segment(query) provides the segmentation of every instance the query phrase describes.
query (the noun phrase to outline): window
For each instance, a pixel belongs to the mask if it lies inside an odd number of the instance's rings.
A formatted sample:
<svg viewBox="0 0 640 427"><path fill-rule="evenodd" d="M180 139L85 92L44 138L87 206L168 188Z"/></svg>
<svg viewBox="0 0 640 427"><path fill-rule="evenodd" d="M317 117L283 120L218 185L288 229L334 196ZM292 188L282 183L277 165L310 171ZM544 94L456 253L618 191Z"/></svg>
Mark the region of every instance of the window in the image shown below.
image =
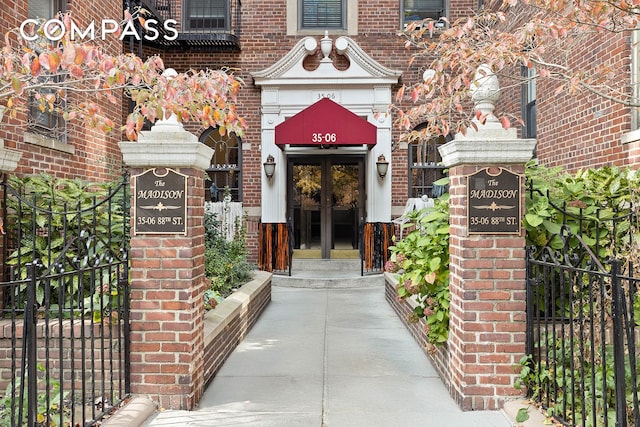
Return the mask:
<svg viewBox="0 0 640 427"><path fill-rule="evenodd" d="M535 79L536 71L535 67L530 68L526 67L522 67L522 76L524 80L522 85L521 94L522 101L521 112L524 123L522 134L523 138L535 138L537 133L536 120L536 81Z"/></svg>
<svg viewBox="0 0 640 427"><path fill-rule="evenodd" d="M329 31L330 36L347 35L358 35L358 0L286 0L287 16L286 14L287 35L293 36L308 35L323 35L325 31Z"/></svg>
<svg viewBox="0 0 640 427"><path fill-rule="evenodd" d="M347 26L345 24L346 10L346 0L300 0L300 29L314 29L318 28L325 29L343 29Z"/></svg>
<svg viewBox="0 0 640 427"><path fill-rule="evenodd" d="M59 96L56 89L52 88L46 88L40 90L38 94L29 94L29 111L27 125L28 131L58 140L62 141L66 141L66 125L63 119L60 110L65 106L64 98ZM63 2L55 0L29 0L28 8L29 18L46 20L52 18L59 12L63 11ZM49 75L43 76L40 79L56 82L61 82L62 77ZM47 103L42 103L40 99L53 95L55 99L51 106ZM35 43L33 47L37 50L46 48L40 43Z"/></svg>
<svg viewBox="0 0 640 427"><path fill-rule="evenodd" d="M204 31L214 29L228 29L229 19L229 0L186 0L186 6L184 27L186 31Z"/></svg>
<svg viewBox="0 0 640 427"><path fill-rule="evenodd" d="M403 17L405 26L413 21L421 21L428 18L438 21L437 20L445 16L446 13L444 0L403 0Z"/></svg>
<svg viewBox="0 0 640 427"><path fill-rule="evenodd" d="M39 95L33 94L29 95L29 112L28 116L27 129L32 132L59 140L66 140L66 124L60 112L65 106L64 98L59 96L56 90L51 88L39 90ZM51 103L53 108L46 103L42 104L38 96L45 97L52 94L55 98L55 102ZM54 77L53 81L60 81L59 77Z"/></svg>
<svg viewBox="0 0 640 427"><path fill-rule="evenodd" d="M206 201L222 201L225 187L229 187L233 201L242 201L241 184L241 141L233 134L220 135L218 128L210 128L202 134L200 140L214 150L210 166L207 170L208 179L205 180L206 190Z"/></svg>
<svg viewBox="0 0 640 427"><path fill-rule="evenodd" d="M444 188L440 186L435 186L434 182L444 177L444 167L441 163L442 160L438 151L438 146L446 142L445 138L441 136L436 138L409 144L409 197L414 198L418 198L424 195L431 197L438 197L444 192Z"/></svg>

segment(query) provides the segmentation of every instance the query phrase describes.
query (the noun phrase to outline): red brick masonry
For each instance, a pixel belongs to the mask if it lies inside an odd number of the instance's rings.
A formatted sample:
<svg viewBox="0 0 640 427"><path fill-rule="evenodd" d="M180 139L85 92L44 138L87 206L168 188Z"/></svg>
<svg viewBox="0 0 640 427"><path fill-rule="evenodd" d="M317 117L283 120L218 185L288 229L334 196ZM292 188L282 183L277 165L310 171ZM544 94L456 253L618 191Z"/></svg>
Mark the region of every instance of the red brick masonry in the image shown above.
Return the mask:
<svg viewBox="0 0 640 427"><path fill-rule="evenodd" d="M228 357L247 334L271 300L271 273L259 271L255 273L254 280L246 284L212 310L206 313L204 321L205 334L204 365L204 381L205 385L210 382Z"/></svg>

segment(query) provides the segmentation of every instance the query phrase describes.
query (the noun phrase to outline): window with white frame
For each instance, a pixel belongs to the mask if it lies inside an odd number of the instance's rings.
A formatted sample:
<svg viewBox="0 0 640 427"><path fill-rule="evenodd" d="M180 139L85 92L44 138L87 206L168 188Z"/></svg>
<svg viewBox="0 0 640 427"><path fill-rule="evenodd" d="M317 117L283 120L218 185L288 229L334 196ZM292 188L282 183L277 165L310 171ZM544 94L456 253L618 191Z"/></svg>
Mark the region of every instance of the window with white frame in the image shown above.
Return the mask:
<svg viewBox="0 0 640 427"><path fill-rule="evenodd" d="M286 0L286 7L287 13L286 17L287 31L287 35L321 35L328 31L330 36L341 35L358 35L358 0Z"/></svg>
<svg viewBox="0 0 640 427"><path fill-rule="evenodd" d="M409 197L414 198L418 198L425 195L429 197L439 197L445 190L443 186L435 185L434 183L445 176L441 157L437 148L446 142L445 138L441 136L410 143L408 147L409 173ZM423 126L420 126L415 129L418 130Z"/></svg>
<svg viewBox="0 0 640 427"><path fill-rule="evenodd" d="M521 89L521 113L524 124L522 131L522 136L525 138L536 138L537 131L536 120L536 78L535 80L536 71L535 67L522 67L522 73L523 81Z"/></svg>
<svg viewBox="0 0 640 427"><path fill-rule="evenodd" d="M346 0L299 0L299 10L300 22L299 27L302 29L342 29L346 28Z"/></svg>

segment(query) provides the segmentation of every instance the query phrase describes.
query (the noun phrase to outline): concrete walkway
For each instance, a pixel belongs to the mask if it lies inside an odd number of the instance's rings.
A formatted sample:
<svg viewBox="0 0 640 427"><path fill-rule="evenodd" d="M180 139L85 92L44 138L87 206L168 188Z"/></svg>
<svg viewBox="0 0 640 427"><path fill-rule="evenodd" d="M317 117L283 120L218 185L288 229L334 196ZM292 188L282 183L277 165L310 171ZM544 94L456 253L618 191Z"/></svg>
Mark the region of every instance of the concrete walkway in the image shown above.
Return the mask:
<svg viewBox="0 0 640 427"><path fill-rule="evenodd" d="M153 427L267 426L342 427L450 426L507 427L512 425L502 411L462 412L452 400L429 360L384 299L383 279L377 275L363 288L311 289L274 286L271 303L246 338L233 353L208 387L196 411L158 411L142 425Z"/></svg>

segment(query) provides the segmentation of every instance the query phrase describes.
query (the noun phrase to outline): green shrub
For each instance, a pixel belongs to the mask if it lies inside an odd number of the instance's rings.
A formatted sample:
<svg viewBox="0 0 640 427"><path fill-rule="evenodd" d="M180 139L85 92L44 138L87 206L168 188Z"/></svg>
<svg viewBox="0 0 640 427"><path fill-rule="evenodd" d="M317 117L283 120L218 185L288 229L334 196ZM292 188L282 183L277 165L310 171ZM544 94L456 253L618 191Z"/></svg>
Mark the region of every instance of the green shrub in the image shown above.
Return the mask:
<svg viewBox="0 0 640 427"><path fill-rule="evenodd" d="M84 180L58 178L45 174L21 178L14 176L10 177L7 199L8 222L6 231L11 242L8 264L14 266L16 280L26 280L29 266L33 262L37 275L54 274L81 269L87 265L96 266L108 259L121 257L121 249L128 245L128 224L124 224L128 208L128 193L122 190L112 193L112 189L117 188L118 183L92 183ZM48 281L52 289L45 289L43 282L37 281L36 298L38 304L45 305L45 294L50 293L46 301L51 311L61 307L79 309L78 294L89 296L87 301L117 292L115 273L93 280L89 274L60 274L58 279ZM21 291L24 295L24 286Z"/></svg>
<svg viewBox="0 0 640 427"><path fill-rule="evenodd" d="M561 169L536 166L530 163L526 173L530 184L537 191L527 192L526 214L524 220L527 242L535 254L540 254L545 247L550 247L560 262L569 262L584 269L589 268L590 256L582 256L585 246L606 266L606 260L614 258L622 261L622 273L637 277L638 255L639 236L637 222L638 193L640 186L640 171L609 166L579 171L573 174L564 173ZM531 354L522 359L516 387L526 386L533 400L545 402L548 417L561 416L573 425L596 426L604 424L606 418L611 426L615 424L615 395L613 350L604 338L604 329L611 328L610 302L612 298L610 283L605 279L599 289L599 283L586 280L567 281L560 277L553 281L555 287L551 293L556 299L545 298L540 291L534 299L535 308L542 313L551 313L573 319L583 315L587 318L602 319L587 326L594 331L587 337L570 330L562 336L539 337L534 346L545 351L543 360L534 361ZM628 393L627 400L631 403L637 379L631 373L630 358L625 357L625 379ZM640 301L637 294L624 296L632 299L636 317L640 312ZM592 348L594 360L575 356L590 353ZM635 424L633 411L628 411L630 426ZM550 270L550 274L563 275L558 271Z"/></svg>
<svg viewBox="0 0 640 427"><path fill-rule="evenodd" d="M611 219L629 214L632 202L638 203L637 191L640 187L640 171L607 166L594 169L581 170L572 175L565 173L559 168L548 168L529 162L526 172L529 183L533 186L534 192L527 192L525 224L527 244L540 248L547 245L555 249L562 248L562 242L558 235L563 224L567 225L574 234L580 233L585 243L601 258L609 256L618 256L624 258L631 254L629 243L629 233L633 232L630 221L618 221L614 236ZM576 248L580 243L575 239L569 242L571 248ZM569 215L564 215L558 208L565 210Z"/></svg>
<svg viewBox="0 0 640 427"><path fill-rule="evenodd" d="M205 297L205 301L212 309L215 305L214 300L218 301L227 296L235 289L252 279L252 272L254 268L247 260L246 237L246 228L243 224L236 227L237 232L233 240L227 241L224 237L223 226L213 213L207 212L204 219L205 231L205 273L211 282L210 290Z"/></svg>
<svg viewBox="0 0 640 427"><path fill-rule="evenodd" d="M409 215L410 220L404 226L416 228L390 248L392 257L385 267L386 271L398 274L398 298L414 297L418 304L415 308L411 320L416 321L421 318L425 318L428 343L435 345L442 345L447 341L449 325L449 195L445 194L436 200L433 207L414 212Z"/></svg>
<svg viewBox="0 0 640 427"><path fill-rule="evenodd" d="M70 392L66 391L64 397L61 390L60 381L56 379L49 379L49 392L38 391L37 398L37 413L34 414L35 420L35 427L61 427L70 425L70 408L68 405ZM15 390L10 382L7 387L4 396L0 397L0 427L27 427L28 403L26 397L28 394L28 389L26 385L22 391L21 386L21 379L17 378L15 382ZM37 364L37 370L40 376L45 376L46 372L45 367L41 364ZM18 423L18 414L21 410L23 418L21 424ZM59 425L58 421L62 418L63 423ZM20 403L21 394L24 397Z"/></svg>

